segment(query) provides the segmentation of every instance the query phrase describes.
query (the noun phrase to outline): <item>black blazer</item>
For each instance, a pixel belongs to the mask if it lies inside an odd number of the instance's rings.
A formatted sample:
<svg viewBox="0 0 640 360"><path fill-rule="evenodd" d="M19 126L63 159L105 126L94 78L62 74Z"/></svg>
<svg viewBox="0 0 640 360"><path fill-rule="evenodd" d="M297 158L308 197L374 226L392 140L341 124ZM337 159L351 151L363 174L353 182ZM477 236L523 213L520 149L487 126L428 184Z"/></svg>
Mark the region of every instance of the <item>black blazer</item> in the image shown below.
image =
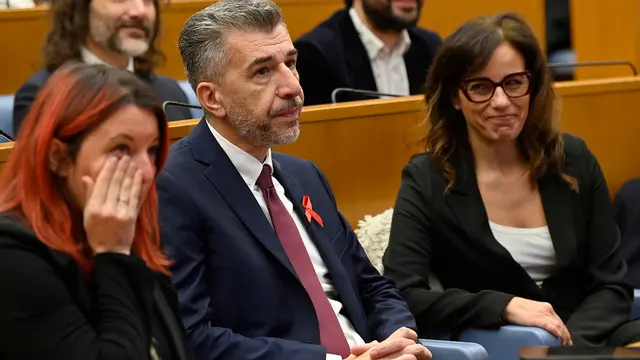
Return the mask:
<svg viewBox="0 0 640 360"><path fill-rule="evenodd" d="M332 90L341 87L378 91L368 55L359 35L354 26L347 8L333 14L330 18L296 40L294 44L299 53L297 64L297 69L300 75L300 82L305 94L305 105L312 105L330 103ZM417 27L407 29L411 40L411 46L404 56L410 88L410 94L421 94L428 70L442 41L436 33ZM336 97L338 101L347 101L367 99L372 98L358 95L342 94Z"/></svg>
<svg viewBox="0 0 640 360"><path fill-rule="evenodd" d="M151 271L143 261L133 256L108 253L95 256L91 279L87 279L74 259L67 254L53 250L40 241L33 233L12 217L0 215L0 338L0 358L9 360L36 359L85 360L97 359L130 360L152 359L150 353L153 327L153 336L169 354L169 359L184 360L192 359L191 351L186 344L182 323L179 319L177 297L167 277ZM166 301L156 301L162 298Z"/></svg>
<svg viewBox="0 0 640 360"><path fill-rule="evenodd" d="M579 194L573 191L554 174L542 176L538 183L545 214L557 258L556 270L539 288L525 271L493 237L478 187L471 153L465 157L459 152L453 163L457 180L450 192L445 194L446 180L429 155L417 155L402 171L402 181L394 211L389 245L383 259L386 275L395 280L416 319L422 336L432 331L471 328L499 328L504 308L514 296L550 303L568 327L575 345L597 346L603 344L610 333L629 318L634 290L623 279L626 269L619 248L619 234L614 222L611 202L603 174L595 158L581 139L570 135L564 135L566 173L576 178L579 184ZM430 290L428 279L431 273L437 276L446 291L442 292Z"/></svg>
<svg viewBox="0 0 640 360"><path fill-rule="evenodd" d="M15 95L13 111L13 126L14 134L17 136L20 127L40 89L53 73L45 68L42 68L21 85ZM188 103L188 99L176 81L176 80L156 74L153 74L148 77L141 78L151 85L160 101L175 101L183 103ZM189 109L172 106L168 106L166 113L169 121L177 120L190 119L193 117Z"/></svg>
<svg viewBox="0 0 640 360"><path fill-rule="evenodd" d="M620 230L622 238L621 245L621 250L627 264L628 268L626 279L634 288L640 288L640 179L632 179L627 182L620 188L615 197L613 203L616 222Z"/></svg>

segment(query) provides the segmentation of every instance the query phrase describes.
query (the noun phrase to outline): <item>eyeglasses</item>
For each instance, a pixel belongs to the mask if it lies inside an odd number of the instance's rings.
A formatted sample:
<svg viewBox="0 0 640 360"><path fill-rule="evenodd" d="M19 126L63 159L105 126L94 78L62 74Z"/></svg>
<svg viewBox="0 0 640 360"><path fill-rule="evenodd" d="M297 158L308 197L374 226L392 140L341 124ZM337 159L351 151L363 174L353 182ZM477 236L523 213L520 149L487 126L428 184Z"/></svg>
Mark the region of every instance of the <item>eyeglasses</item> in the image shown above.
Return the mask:
<svg viewBox="0 0 640 360"><path fill-rule="evenodd" d="M505 76L501 81L497 83L486 77L465 79L461 82L460 88L465 97L471 102L476 103L483 103L492 99L497 87L501 87L506 95L511 98L517 98L525 96L529 94L531 90L531 74L527 71L514 73Z"/></svg>

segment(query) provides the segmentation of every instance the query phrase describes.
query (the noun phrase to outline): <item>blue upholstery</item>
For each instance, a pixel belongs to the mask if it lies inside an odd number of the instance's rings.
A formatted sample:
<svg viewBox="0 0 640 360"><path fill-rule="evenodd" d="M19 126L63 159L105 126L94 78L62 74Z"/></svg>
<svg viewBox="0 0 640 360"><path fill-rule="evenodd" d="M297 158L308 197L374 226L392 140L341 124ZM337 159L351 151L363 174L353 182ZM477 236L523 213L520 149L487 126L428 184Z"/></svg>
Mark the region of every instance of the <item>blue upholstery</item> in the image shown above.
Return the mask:
<svg viewBox="0 0 640 360"><path fill-rule="evenodd" d="M632 306L632 311L630 320L633 320L640 319L640 289L635 289L634 292L634 300Z"/></svg>
<svg viewBox="0 0 640 360"><path fill-rule="evenodd" d="M9 136L14 137L13 132L13 109L14 95L0 95L0 129L9 135ZM0 142L4 142L7 141L0 135Z"/></svg>
<svg viewBox="0 0 640 360"><path fill-rule="evenodd" d="M479 344L486 349L490 360L519 360L519 349L523 347L534 346L547 346L549 347L560 346L560 341L548 332L542 329L534 327L527 327L511 325L506 325L497 330L489 330L473 329L464 331L461 335L459 340L463 342L470 342Z"/></svg>
<svg viewBox="0 0 640 360"><path fill-rule="evenodd" d="M420 343L427 347L431 352L433 356L433 360L487 360L488 356L487 352L482 346L475 343L460 342L437 340L432 340L420 339Z"/></svg>
<svg viewBox="0 0 640 360"><path fill-rule="evenodd" d="M201 106L192 88L188 81L184 80L178 82L181 88L188 98L189 104L194 105ZM204 114L202 110L198 109L190 109L191 113L194 118L201 118Z"/></svg>

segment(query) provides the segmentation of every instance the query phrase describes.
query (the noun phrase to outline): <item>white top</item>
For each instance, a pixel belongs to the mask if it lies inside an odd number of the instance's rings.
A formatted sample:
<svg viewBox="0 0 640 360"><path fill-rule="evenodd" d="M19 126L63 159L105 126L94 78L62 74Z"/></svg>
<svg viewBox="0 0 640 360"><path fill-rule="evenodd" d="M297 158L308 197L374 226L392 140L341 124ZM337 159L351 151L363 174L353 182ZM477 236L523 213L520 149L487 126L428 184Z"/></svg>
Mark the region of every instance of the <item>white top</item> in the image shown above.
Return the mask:
<svg viewBox="0 0 640 360"><path fill-rule="evenodd" d="M278 196L293 219L311 259L314 268L323 289L336 315L350 347L363 344L365 342L356 331L350 321L340 313L343 306L341 302L334 299L337 293L329 277L328 270L317 248L311 239L300 219L295 212L291 201L286 197L284 188L273 175L271 178ZM210 130L241 176L259 204L267 220L271 223L269 211L261 190L256 183L265 163L273 168L271 152L269 149L264 164L226 139L213 128L207 121ZM343 360L340 355L327 354L327 360Z"/></svg>
<svg viewBox="0 0 640 360"><path fill-rule="evenodd" d="M490 221L489 224L492 232L495 238L502 246L506 248L516 262L521 265L538 286L549 277L556 264L556 256L549 230L547 226L536 228L518 228L505 226L494 223Z"/></svg>
<svg viewBox="0 0 640 360"><path fill-rule="evenodd" d="M410 89L408 76L403 56L410 46L411 42L409 35L406 29L402 32L401 42L394 48L386 47L384 43L364 24L353 7L349 11L350 16L369 57L378 92L404 96L410 95Z"/></svg>
<svg viewBox="0 0 640 360"><path fill-rule="evenodd" d="M104 61L85 47L83 45L81 48L81 55L84 63L91 64L100 64L109 66L113 66L112 65ZM126 70L130 72L134 72L134 63L133 58L130 58L126 68Z"/></svg>

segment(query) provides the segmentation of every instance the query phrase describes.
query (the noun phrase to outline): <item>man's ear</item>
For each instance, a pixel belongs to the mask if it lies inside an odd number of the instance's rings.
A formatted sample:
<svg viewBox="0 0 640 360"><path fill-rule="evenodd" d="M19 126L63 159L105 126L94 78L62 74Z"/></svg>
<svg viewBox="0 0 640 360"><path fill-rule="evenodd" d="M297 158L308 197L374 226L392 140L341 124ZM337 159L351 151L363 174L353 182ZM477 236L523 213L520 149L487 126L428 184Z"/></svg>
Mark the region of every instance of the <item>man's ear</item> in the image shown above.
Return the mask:
<svg viewBox="0 0 640 360"><path fill-rule="evenodd" d="M49 167L52 172L58 176L63 178L68 176L72 164L72 160L69 152L68 145L58 139L54 138L50 147L48 156L49 158Z"/></svg>
<svg viewBox="0 0 640 360"><path fill-rule="evenodd" d="M201 105L204 109L206 113L207 112L218 118L222 118L226 116L226 110L222 104L220 100L222 97L221 91L219 85L215 84L211 82L202 82L197 85L196 91L196 95Z"/></svg>

